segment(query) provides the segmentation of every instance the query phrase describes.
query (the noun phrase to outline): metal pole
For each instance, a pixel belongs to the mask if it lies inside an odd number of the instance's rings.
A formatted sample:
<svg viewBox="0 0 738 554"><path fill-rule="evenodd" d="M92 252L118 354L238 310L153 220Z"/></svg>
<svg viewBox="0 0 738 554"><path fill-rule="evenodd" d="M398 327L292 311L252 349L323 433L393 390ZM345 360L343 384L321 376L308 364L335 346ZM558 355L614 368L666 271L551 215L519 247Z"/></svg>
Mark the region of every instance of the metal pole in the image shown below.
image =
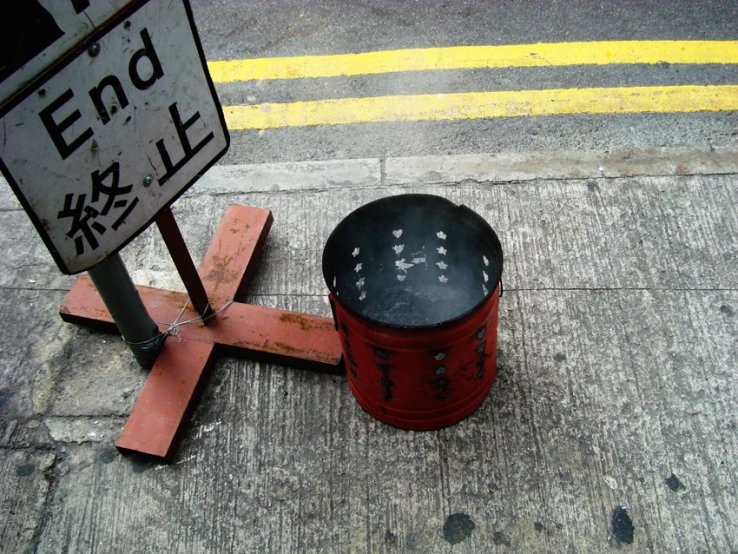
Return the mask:
<svg viewBox="0 0 738 554"><path fill-rule="evenodd" d="M115 322L119 330L141 367L148 369L152 367L163 344L164 340L158 340L159 332L158 327L147 311L119 255L115 254L88 271L93 282Z"/></svg>
<svg viewBox="0 0 738 554"><path fill-rule="evenodd" d="M170 208L165 208L156 219L156 223L188 293L193 306L202 317L203 324L207 324L213 314L204 286L187 248L173 214Z"/></svg>

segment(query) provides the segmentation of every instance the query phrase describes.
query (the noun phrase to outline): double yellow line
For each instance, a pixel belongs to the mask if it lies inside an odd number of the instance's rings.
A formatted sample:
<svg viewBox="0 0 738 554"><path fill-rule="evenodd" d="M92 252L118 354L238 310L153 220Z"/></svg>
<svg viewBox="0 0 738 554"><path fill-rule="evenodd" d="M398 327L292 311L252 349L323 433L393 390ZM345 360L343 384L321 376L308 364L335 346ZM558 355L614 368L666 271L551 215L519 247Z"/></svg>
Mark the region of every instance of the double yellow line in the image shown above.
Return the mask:
<svg viewBox="0 0 738 554"><path fill-rule="evenodd" d="M706 86L669 86L530 90L517 91L384 96L378 97L333 99L302 102L228 106L224 108L229 129L237 130L392 121L444 120L546 115L663 112L738 111L738 85ZM738 41L615 41L412 49L336 55L270 58L209 62L209 69L216 84L260 80L318 78L418 71L491 68L634 64L738 64Z"/></svg>

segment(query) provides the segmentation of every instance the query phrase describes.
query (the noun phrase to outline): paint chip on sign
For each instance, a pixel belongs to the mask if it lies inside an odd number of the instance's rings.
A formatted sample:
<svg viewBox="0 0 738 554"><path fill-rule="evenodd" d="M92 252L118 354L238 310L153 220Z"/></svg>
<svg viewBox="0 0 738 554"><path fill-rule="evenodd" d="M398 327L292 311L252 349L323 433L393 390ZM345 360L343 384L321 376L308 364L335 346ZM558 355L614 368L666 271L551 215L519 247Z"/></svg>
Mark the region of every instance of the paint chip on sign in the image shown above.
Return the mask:
<svg viewBox="0 0 738 554"><path fill-rule="evenodd" d="M403 250L404 249L404 245L396 245L394 246L393 247L393 251L394 249L396 255L399 255Z"/></svg>
<svg viewBox="0 0 738 554"><path fill-rule="evenodd" d="M402 235L403 234L403 230L401 229L397 230L392 231L392 233L395 237L399 239Z"/></svg>
<svg viewBox="0 0 738 554"><path fill-rule="evenodd" d="M358 256L360 252L360 248L358 247L356 247L352 253L353 258L354 257Z"/></svg>
<svg viewBox="0 0 738 554"><path fill-rule="evenodd" d="M443 231L439 231L437 234L437 237L442 240L444 240L448 237L447 236Z"/></svg>
<svg viewBox="0 0 738 554"><path fill-rule="evenodd" d="M437 250L438 253L442 255L446 255L447 254L447 250L443 247L438 247Z"/></svg>

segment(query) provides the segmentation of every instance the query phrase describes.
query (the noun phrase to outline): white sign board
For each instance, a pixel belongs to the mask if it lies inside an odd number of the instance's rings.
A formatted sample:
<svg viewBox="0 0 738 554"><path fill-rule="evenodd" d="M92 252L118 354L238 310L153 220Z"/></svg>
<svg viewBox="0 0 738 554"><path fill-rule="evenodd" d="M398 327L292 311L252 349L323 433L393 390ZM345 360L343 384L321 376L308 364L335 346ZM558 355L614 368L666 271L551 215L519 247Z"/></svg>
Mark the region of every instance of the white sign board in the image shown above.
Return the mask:
<svg viewBox="0 0 738 554"><path fill-rule="evenodd" d="M0 9L0 105L4 102L93 32L127 4L130 0L24 0L16 2L5 1Z"/></svg>
<svg viewBox="0 0 738 554"><path fill-rule="evenodd" d="M87 270L118 250L149 225L159 212L170 204L227 150L229 141L223 115L210 78L187 0L141 0L132 2L78 48L0 109L0 166L64 274Z"/></svg>

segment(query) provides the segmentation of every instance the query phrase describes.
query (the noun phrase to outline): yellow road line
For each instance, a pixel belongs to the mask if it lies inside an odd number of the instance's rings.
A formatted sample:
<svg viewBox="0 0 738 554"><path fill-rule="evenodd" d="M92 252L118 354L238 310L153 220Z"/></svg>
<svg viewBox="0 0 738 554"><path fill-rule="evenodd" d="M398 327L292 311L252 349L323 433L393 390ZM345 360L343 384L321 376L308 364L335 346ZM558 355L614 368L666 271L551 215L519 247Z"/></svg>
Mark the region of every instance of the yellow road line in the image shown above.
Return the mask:
<svg viewBox="0 0 738 554"><path fill-rule="evenodd" d="M363 75L409 71L456 69L621 64L656 64L664 62L675 64L738 64L738 41L601 41L597 42L583 42L489 46L472 46L395 50L350 54L213 61L208 64L213 80L218 83L270 79L289 79Z"/></svg>
<svg viewBox="0 0 738 554"><path fill-rule="evenodd" d="M715 86L665 86L645 87L562 89L391 96L359 98L350 98L284 103L226 106L224 110L229 130L261 129L399 121L461 120L505 117L583 114L605 114L719 111L738 111L738 85Z"/></svg>

